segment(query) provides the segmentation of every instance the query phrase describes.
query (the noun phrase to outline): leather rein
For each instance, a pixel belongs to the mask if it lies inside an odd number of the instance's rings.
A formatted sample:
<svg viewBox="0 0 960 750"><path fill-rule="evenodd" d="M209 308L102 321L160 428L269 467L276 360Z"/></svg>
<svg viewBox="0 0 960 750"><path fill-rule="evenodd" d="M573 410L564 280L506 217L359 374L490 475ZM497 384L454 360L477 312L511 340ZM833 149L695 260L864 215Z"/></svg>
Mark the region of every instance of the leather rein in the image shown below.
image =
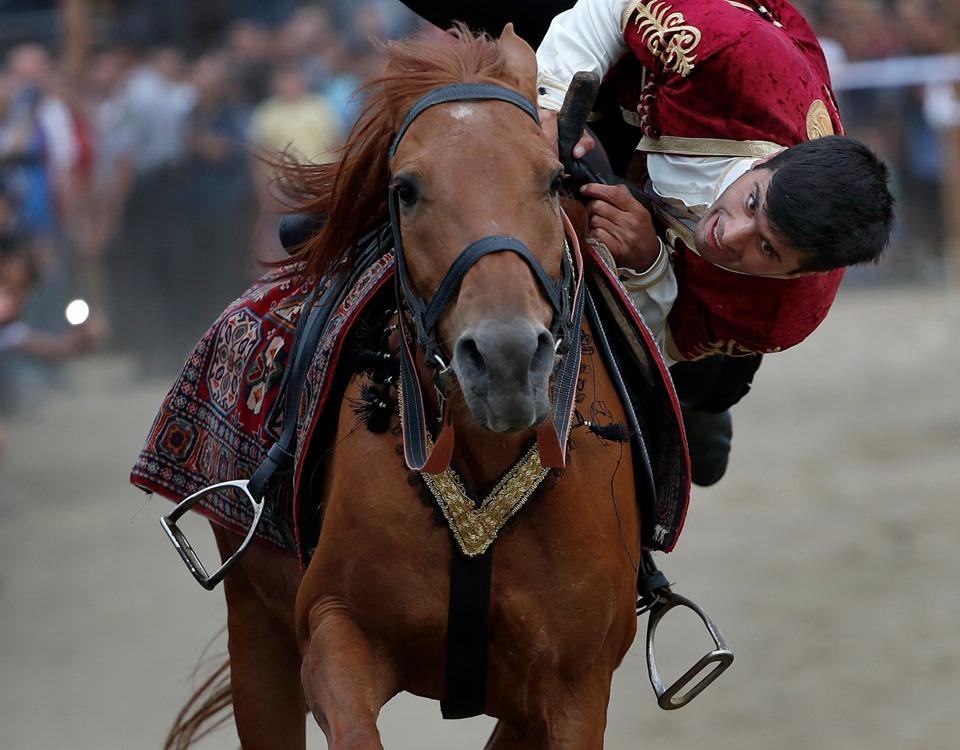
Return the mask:
<svg viewBox="0 0 960 750"><path fill-rule="evenodd" d="M563 468L566 462L565 448L569 432L581 356L581 334L584 305L583 263L575 235L565 218L565 233L569 239L561 261L561 278L553 280L527 246L517 237L506 235L490 235L472 242L456 257L429 302L423 299L413 289L406 261L400 224L400 196L389 165L409 127L426 109L441 104L460 101L504 101L521 109L540 125L537 109L530 101L515 91L499 85L482 83L461 83L443 86L430 91L416 102L405 117L388 151L388 204L396 258L395 284L398 307L401 333L400 364L401 399L400 406L405 461L410 469L435 474L447 469L453 453L454 430L447 407L447 388L453 377L449 358L438 340L438 325L442 315L458 291L464 277L481 258L492 253L513 252L527 264L554 312L551 333L557 342L558 361L554 369L553 414L538 427L538 446L543 467ZM415 366L414 347L422 349L427 367L433 371L433 380L441 410L439 435L433 446L427 426L423 394ZM413 347L408 331L408 315L417 337Z"/></svg>

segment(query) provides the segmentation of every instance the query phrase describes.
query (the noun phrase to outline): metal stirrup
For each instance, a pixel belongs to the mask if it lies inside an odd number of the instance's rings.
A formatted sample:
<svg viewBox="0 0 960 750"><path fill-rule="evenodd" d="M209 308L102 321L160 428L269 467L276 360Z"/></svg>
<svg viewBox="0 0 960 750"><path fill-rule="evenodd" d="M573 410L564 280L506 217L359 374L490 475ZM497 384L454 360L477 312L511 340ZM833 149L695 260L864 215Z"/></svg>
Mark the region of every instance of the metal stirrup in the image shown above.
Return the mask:
<svg viewBox="0 0 960 750"><path fill-rule="evenodd" d="M189 496L179 503L171 512L160 519L161 525L190 571L204 589L213 590L225 576L253 541L262 518L265 506L264 498L255 499L248 489L249 480L233 480L209 486ZM180 518L208 495L229 490L240 490L252 506L253 519L247 534L238 548L213 574L209 574L186 537L176 524Z"/></svg>
<svg viewBox="0 0 960 750"><path fill-rule="evenodd" d="M686 706L732 664L734 655L714 620L695 602L671 591L666 579L656 566L649 551L643 550L643 568L638 585L641 596L638 606L638 614L649 612L647 632L646 654L649 676L660 707L665 710L674 710ZM701 618L716 646L700 659L669 687L665 687L656 663L655 650L656 628L667 612L678 606L689 608ZM693 680L712 664L713 668L691 687L686 689Z"/></svg>

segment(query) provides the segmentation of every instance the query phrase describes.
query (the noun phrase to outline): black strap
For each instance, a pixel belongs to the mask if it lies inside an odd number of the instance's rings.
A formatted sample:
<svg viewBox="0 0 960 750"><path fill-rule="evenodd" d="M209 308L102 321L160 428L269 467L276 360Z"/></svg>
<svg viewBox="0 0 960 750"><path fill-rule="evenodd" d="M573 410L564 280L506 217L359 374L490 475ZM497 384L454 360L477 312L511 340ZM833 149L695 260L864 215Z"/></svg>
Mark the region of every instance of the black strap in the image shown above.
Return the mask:
<svg viewBox="0 0 960 750"><path fill-rule="evenodd" d="M284 376L286 381L282 395L284 399L283 430L279 439L270 449L266 458L250 479L248 489L255 498L263 497L275 476L290 470L294 461L300 395L312 357L323 326L323 311L335 293L336 284L331 280L317 303L318 286L305 304L298 326L291 355L291 364Z"/></svg>
<svg viewBox="0 0 960 750"><path fill-rule="evenodd" d="M527 98L513 90L497 84L475 83L455 83L434 89L417 101L409 111L392 142L387 156L388 162L393 159L400 142L408 129L417 117L427 109L436 105L458 101L499 100L507 102L515 105L527 113L536 123L540 125L539 115L536 106Z"/></svg>
<svg viewBox="0 0 960 750"><path fill-rule="evenodd" d="M487 236L468 245L456 259L448 270L424 312L423 326L428 331L433 330L450 300L459 288L463 278L480 258L489 254L510 251L522 258L530 268L557 314L562 314L562 288L548 275L527 246L517 238L510 236Z"/></svg>
<svg viewBox="0 0 960 750"><path fill-rule="evenodd" d="M642 431L635 413L629 394L591 294L588 291L586 295L587 312L594 340L600 352L622 404L630 433L634 457L639 459L646 486L648 508L656 506L656 484L651 463Z"/></svg>
<svg viewBox="0 0 960 750"><path fill-rule="evenodd" d="M486 713L487 659L489 635L489 618L493 555L493 545L481 555L469 557L461 553L453 541L447 644L445 696L441 702L442 715L446 719L462 719Z"/></svg>
<svg viewBox="0 0 960 750"><path fill-rule="evenodd" d="M277 478L288 474L292 470L297 448L297 433L300 401L305 381L320 337L332 312L355 283L357 275L366 270L370 263L385 252L381 242L386 232L380 228L366 236L357 244L361 249L352 263L345 264L320 281L305 302L293 339L290 358L279 387L283 406L282 435L269 450L267 456L249 480L248 490L254 498L264 498ZM281 531L291 549L296 546L288 525L271 502L267 502L265 511Z"/></svg>
<svg viewBox="0 0 960 750"><path fill-rule="evenodd" d="M670 593L670 584L664 573L655 565L650 549L643 549L641 553L640 569L637 581L637 592L638 596L637 611L638 616L649 610L659 600L661 593Z"/></svg>

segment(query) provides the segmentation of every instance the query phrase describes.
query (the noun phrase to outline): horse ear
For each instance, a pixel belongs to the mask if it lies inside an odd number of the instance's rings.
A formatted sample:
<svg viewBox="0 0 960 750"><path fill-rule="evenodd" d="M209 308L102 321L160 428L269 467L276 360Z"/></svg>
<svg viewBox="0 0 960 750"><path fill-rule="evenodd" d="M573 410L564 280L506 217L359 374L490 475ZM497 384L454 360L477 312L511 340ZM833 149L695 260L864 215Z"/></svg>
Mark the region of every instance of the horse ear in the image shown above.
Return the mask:
<svg viewBox="0 0 960 750"><path fill-rule="evenodd" d="M535 51L529 44L515 33L512 23L508 23L504 28L499 39L499 45L505 60L505 81L533 101L536 101L536 82L538 69Z"/></svg>

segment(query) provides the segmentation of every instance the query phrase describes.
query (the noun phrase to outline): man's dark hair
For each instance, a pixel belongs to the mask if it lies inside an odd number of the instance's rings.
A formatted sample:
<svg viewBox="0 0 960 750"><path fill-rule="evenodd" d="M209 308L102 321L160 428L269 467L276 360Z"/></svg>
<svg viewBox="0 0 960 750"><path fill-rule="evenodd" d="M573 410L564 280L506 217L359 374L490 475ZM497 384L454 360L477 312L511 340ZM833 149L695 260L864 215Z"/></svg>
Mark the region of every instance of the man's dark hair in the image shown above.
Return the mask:
<svg viewBox="0 0 960 750"><path fill-rule="evenodd" d="M780 152L758 167L773 170L764 205L764 212L781 237L809 257L799 271L824 271L857 264L877 261L889 241L893 220L894 200L887 187L888 169L868 147L856 140L842 136L828 136L801 143Z"/></svg>

